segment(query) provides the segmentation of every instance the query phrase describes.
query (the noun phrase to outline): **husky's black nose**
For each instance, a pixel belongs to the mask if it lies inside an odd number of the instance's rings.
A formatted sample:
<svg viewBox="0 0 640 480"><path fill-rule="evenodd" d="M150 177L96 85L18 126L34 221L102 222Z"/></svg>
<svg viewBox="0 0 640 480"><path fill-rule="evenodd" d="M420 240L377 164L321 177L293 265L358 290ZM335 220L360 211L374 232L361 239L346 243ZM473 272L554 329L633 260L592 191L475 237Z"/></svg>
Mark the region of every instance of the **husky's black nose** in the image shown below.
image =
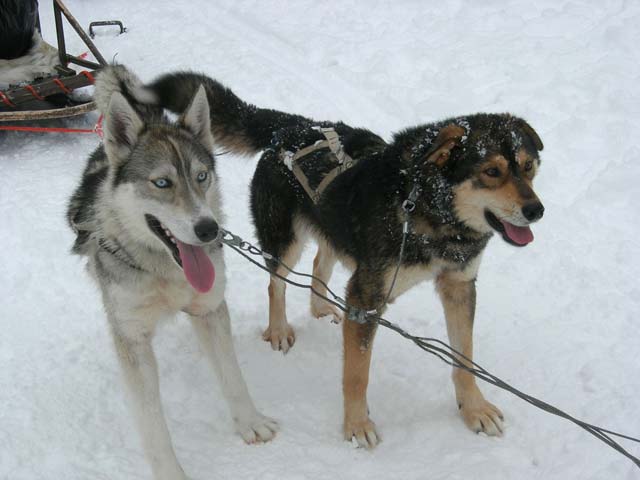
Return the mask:
<svg viewBox="0 0 640 480"><path fill-rule="evenodd" d="M522 212L525 218L530 221L534 221L538 220L543 217L544 211L544 206L539 202L532 202L534 203L527 204L522 207Z"/></svg>
<svg viewBox="0 0 640 480"><path fill-rule="evenodd" d="M198 221L194 227L197 238L203 242L209 242L216 238L219 228L217 223L213 219L209 218L203 218Z"/></svg>

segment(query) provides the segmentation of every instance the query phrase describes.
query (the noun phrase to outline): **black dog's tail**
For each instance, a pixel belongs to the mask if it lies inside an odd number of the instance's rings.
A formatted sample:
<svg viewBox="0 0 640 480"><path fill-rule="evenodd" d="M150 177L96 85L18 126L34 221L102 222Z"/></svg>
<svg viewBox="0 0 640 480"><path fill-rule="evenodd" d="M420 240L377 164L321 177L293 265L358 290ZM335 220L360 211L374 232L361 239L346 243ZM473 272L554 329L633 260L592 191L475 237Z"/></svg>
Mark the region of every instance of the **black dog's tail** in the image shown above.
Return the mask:
<svg viewBox="0 0 640 480"><path fill-rule="evenodd" d="M258 108L241 100L230 90L215 80L204 75L191 72L178 72L162 76L145 88L154 95L157 102L162 107L179 114L186 110L201 84L206 91L210 109L211 127L215 143L237 154L252 155L271 146L273 133L283 128L309 124L310 120L298 115L288 114L274 110Z"/></svg>

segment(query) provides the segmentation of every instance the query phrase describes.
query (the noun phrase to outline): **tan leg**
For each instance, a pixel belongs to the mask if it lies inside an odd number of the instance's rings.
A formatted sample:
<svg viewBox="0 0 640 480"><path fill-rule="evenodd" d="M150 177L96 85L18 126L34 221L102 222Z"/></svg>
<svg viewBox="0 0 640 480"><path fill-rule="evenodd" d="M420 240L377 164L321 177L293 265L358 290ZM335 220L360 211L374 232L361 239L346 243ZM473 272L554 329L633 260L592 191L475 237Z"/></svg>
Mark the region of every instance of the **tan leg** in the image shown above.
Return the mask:
<svg viewBox="0 0 640 480"><path fill-rule="evenodd" d="M476 296L475 280L467 281L453 278L444 274L437 279L437 288L444 308L447 324L448 335L452 347L469 359L473 359L473 342L472 338ZM503 416L500 410L492 404L485 400L476 383L475 377L471 373L454 367L452 376L455 389L457 403L465 423L469 428L477 433L484 432L489 435L501 435L503 428L502 422ZM470 365L465 360L459 359L466 365Z"/></svg>
<svg viewBox="0 0 640 480"><path fill-rule="evenodd" d="M332 249L325 241L321 240L318 243L318 250L313 263L313 275L320 280L312 279L312 287L314 291L326 297L327 293L327 289L323 284L328 284L337 259ZM327 316L331 316L334 323L340 323L343 318L342 312L334 306L312 292L311 295L311 312L314 317L319 318Z"/></svg>
<svg viewBox="0 0 640 480"><path fill-rule="evenodd" d="M354 437L360 447L373 448L380 442L380 437L376 430L375 424L370 420L369 415L366 395L368 384L373 340L375 333L375 324L359 324L353 321L346 319L343 324L344 359L343 372L344 416L344 431L345 439L349 441ZM351 305L358 305L357 300L347 296L347 302Z"/></svg>
<svg viewBox="0 0 640 480"><path fill-rule="evenodd" d="M268 289L269 297L269 325L263 334L263 339L271 344L273 350L281 350L285 355L295 342L295 336L294 331L288 323L286 315L286 304L285 299L286 283L282 280L272 275ZM298 261L302 251L303 243L299 241L294 241L289 247L281 259L288 267L293 268ZM276 273L286 278L288 272L284 267L278 266Z"/></svg>

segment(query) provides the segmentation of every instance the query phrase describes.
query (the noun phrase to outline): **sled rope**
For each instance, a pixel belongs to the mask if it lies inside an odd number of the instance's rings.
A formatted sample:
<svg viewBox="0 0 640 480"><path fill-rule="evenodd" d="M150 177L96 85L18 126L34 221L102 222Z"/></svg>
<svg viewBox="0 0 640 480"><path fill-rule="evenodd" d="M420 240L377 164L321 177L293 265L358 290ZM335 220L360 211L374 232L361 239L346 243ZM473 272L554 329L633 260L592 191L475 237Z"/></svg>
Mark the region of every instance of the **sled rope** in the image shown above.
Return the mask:
<svg viewBox="0 0 640 480"><path fill-rule="evenodd" d="M287 283L297 287L309 290L348 315L357 311L366 321L376 323L393 331L412 342L424 351L438 358L448 365L467 371L482 380L500 388L520 398L526 402L542 410L567 420L577 425L632 461L640 469L640 459L629 452L612 438L613 436L640 443L640 439L591 424L570 415L554 406L521 391L491 373L472 360L439 339L412 335L397 325L383 318L374 311L363 311L347 304L347 302L330 289L326 283L313 275L295 271L276 257L237 236L229 231L221 230L221 241L237 253L261 269ZM293 275L315 280L325 287L331 298L321 294L313 288L310 284L297 282L274 272L252 257L257 256L269 261L275 262Z"/></svg>
<svg viewBox="0 0 640 480"><path fill-rule="evenodd" d="M53 133L86 133L97 134L101 139L103 136L103 131L102 124L103 116L101 115L93 129L80 129L57 127L35 127L6 125L0 125L0 130L11 131L36 132Z"/></svg>
<svg viewBox="0 0 640 480"><path fill-rule="evenodd" d="M60 79L56 78L52 79L52 80L63 92L63 93L67 94L67 95L72 93L72 90L68 88L64 85Z"/></svg>
<svg viewBox="0 0 640 480"><path fill-rule="evenodd" d="M4 104L5 103L8 106L14 108L15 106L15 104L13 104L7 95L2 91L0 91L0 98Z"/></svg>

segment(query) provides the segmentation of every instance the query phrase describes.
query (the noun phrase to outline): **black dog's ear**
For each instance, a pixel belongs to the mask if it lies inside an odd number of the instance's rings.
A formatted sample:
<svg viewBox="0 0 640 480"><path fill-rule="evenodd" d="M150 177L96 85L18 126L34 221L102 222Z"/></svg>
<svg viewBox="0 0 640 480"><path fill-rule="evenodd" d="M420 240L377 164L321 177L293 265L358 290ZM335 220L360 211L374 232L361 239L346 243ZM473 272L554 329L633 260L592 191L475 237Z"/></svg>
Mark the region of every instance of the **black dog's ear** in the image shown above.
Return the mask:
<svg viewBox="0 0 640 480"><path fill-rule="evenodd" d="M544 147L543 143L537 133L530 124L528 124L525 120L521 120L521 127L523 131L531 140L534 143L535 147L538 151L542 151Z"/></svg>
<svg viewBox="0 0 640 480"><path fill-rule="evenodd" d="M436 166L441 167L446 163L449 158L451 150L458 144L460 140L465 134L465 129L455 124L449 124L441 129L424 159L424 163L435 163Z"/></svg>

